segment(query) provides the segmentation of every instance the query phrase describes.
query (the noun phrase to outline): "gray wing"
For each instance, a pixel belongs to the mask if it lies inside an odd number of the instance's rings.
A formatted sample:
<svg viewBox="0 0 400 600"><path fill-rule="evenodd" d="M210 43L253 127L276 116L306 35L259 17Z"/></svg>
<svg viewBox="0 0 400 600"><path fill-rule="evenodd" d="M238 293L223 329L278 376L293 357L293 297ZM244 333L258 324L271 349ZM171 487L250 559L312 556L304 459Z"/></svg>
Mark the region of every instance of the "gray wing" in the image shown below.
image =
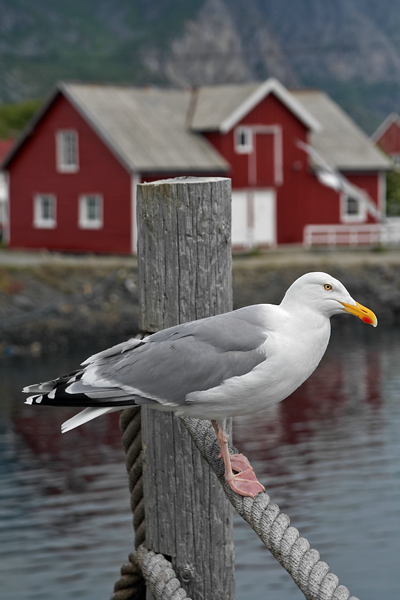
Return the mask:
<svg viewBox="0 0 400 600"><path fill-rule="evenodd" d="M221 384L226 379L248 373L265 359L265 355L260 348L266 339L265 325L257 305L228 313L173 327L149 336L143 342L117 354L110 354L112 349L91 358L92 362L87 366L87 376L83 376L82 383L96 382L96 389L99 384L107 388L112 387L122 388L128 395L134 395L136 404L157 401L163 403L182 404L190 392L210 389Z"/></svg>

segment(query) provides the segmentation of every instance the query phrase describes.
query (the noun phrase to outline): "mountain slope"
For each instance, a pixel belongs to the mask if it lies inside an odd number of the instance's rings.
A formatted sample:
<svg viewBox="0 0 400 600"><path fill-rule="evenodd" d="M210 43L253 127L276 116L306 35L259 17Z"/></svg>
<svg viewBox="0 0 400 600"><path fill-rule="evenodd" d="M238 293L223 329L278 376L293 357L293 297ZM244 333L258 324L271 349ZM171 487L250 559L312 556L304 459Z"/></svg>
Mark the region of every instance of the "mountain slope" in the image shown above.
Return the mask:
<svg viewBox="0 0 400 600"><path fill-rule="evenodd" d="M260 80L272 75L290 87L313 86L326 90L369 132L390 112L400 107L400 0L329 0L325 3L318 0L100 0L71 0L67 3L50 0L0 0L0 101L9 102L35 97L43 97L58 79L75 79L150 84L193 85Z"/></svg>
<svg viewBox="0 0 400 600"><path fill-rule="evenodd" d="M70 79L149 82L153 76L142 62L142 55L148 45L155 41L160 49L164 47L175 37L179 36L187 19L195 15L203 0L137 0L133 2L128 0L70 0L66 3L48 0L0 0L0 98L3 102L17 101L27 97L44 96L58 79Z"/></svg>

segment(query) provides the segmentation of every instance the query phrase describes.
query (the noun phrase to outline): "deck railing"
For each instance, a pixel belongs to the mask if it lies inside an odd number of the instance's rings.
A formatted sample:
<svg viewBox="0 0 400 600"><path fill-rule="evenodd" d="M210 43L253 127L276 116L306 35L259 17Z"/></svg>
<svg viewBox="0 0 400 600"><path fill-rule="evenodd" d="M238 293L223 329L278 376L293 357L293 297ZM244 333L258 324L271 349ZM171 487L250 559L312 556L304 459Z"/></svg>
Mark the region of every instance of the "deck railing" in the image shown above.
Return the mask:
<svg viewBox="0 0 400 600"><path fill-rule="evenodd" d="M400 244L400 218L393 218L379 224L370 224L310 225L305 226L303 236L303 244L307 247L322 245L335 246L352 246L382 244L383 245L393 245Z"/></svg>

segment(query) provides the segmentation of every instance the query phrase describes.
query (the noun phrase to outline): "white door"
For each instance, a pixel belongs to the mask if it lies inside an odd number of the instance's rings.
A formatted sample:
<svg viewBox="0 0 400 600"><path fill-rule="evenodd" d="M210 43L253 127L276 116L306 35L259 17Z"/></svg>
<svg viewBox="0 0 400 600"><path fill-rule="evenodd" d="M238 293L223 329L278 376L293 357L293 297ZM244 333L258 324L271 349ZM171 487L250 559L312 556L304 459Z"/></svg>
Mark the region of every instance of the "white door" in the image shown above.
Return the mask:
<svg viewBox="0 0 400 600"><path fill-rule="evenodd" d="M232 193L232 246L242 246L249 247L248 230L248 206L247 191L237 191Z"/></svg>
<svg viewBox="0 0 400 600"><path fill-rule="evenodd" d="M255 245L276 245L276 198L274 190L253 191L254 213L254 222L253 241Z"/></svg>
<svg viewBox="0 0 400 600"><path fill-rule="evenodd" d="M233 247L237 246L249 248L259 245L267 246L272 246L276 244L276 198L274 190L269 189L267 190L252 190L236 191L232 192L232 243Z"/></svg>

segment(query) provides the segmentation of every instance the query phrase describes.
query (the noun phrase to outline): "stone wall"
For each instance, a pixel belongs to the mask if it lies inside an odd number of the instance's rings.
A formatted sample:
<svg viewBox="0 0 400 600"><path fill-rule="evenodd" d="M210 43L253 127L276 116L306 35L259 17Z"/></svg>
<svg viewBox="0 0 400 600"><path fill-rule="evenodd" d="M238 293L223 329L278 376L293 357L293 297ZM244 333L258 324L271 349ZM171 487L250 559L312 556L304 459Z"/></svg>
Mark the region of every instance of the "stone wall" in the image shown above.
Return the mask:
<svg viewBox="0 0 400 600"><path fill-rule="evenodd" d="M138 334L137 262L133 260L111 265L96 261L88 266L83 262L72 266L68 264L40 264L27 267L15 266L0 267L0 357L9 354L27 353L47 355L57 351L67 352L78 348L96 350ZM257 303L279 303L290 284L299 276L309 271L325 271L338 278L357 301L371 309L377 314L380 327L400 325L400 253L362 255L341 253L329 254L283 254L233 259L234 308ZM333 327L346 328L357 326L354 318L346 315L333 318Z"/></svg>

